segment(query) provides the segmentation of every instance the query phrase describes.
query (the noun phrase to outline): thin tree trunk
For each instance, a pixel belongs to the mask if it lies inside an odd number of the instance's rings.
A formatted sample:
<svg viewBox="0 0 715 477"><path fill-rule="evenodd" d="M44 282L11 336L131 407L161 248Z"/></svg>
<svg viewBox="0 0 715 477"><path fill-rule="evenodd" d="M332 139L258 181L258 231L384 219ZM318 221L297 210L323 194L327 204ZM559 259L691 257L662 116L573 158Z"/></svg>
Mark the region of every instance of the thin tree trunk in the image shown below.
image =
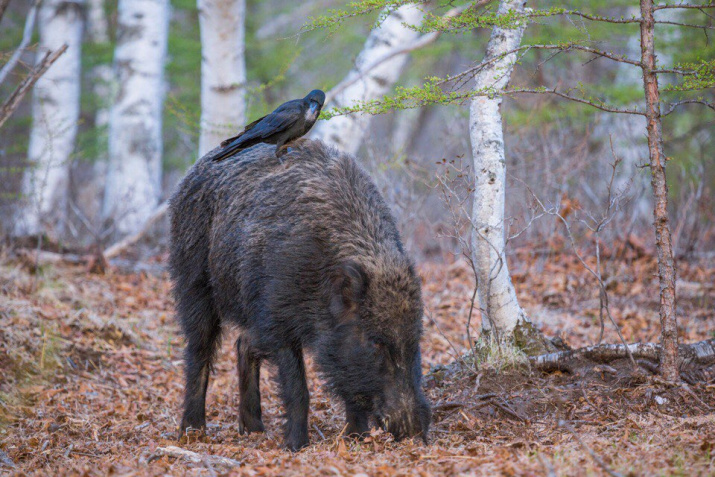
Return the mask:
<svg viewBox="0 0 715 477"><path fill-rule="evenodd" d="M245 121L245 91L246 73L244 48L246 0L198 0L202 50L201 77L201 130L199 142L199 157L217 146L222 140L235 134L242 129Z"/></svg>
<svg viewBox="0 0 715 477"><path fill-rule="evenodd" d="M533 329L524 311L519 305L509 273L505 251L505 224L504 219L506 179L506 165L501 111L502 96L497 95L491 96L477 96L471 101L470 116L470 135L474 160L475 190L472 217L474 227L472 231L472 255L478 282L478 293L483 315L482 324L484 330L495 334L501 338L512 338L525 327ZM503 90L508 84L516 59L515 52L492 63L475 77L475 91L491 86L497 91ZM497 57L519 46L525 29L525 24L513 29L494 27L487 47L485 59ZM509 11L525 12L525 0L505 0L500 3L498 13L503 14Z"/></svg>
<svg viewBox="0 0 715 477"><path fill-rule="evenodd" d="M15 219L15 235L35 234L44 231L56 236L63 235L67 217L69 164L75 144L80 106L81 47L83 26L82 1L46 0L41 5L38 17L40 39L38 51L38 60L44 57L48 50L57 50L64 44L68 45L67 50L37 82L34 88L32 110L33 120L28 153L30 166L25 175L23 185L24 200Z"/></svg>
<svg viewBox="0 0 715 477"><path fill-rule="evenodd" d="M407 47L419 38L421 34L403 26L403 23L411 25L421 25L425 13L413 4L401 7L389 15L379 27L371 31L356 61L355 66L344 81L354 78L360 78L338 94L332 102L334 106L347 106L359 101L369 101L387 94L399 78L408 59L408 54L399 54L367 71L363 70L393 50ZM372 116L365 114L352 114L332 118L328 121L321 121L313 130L312 137L324 141L352 154L356 153L360 147Z"/></svg>
<svg viewBox="0 0 715 477"><path fill-rule="evenodd" d="M655 22L654 17L654 6L652 0L640 0L641 14L640 32L641 36L641 58L646 105L646 114L652 188L654 196L654 215L660 289L661 350L660 359L660 371L663 378L669 381L679 381L679 372L677 364L678 350L677 321L675 310L675 288L676 274L667 212L668 198L668 188L666 180L666 158L664 154L658 81L657 74L653 72L657 68L656 61L654 39Z"/></svg>
<svg viewBox="0 0 715 477"><path fill-rule="evenodd" d="M114 66L119 89L116 101L111 110L109 129L109 167L103 207L103 218L113 221L116 228L116 235L123 236L138 231L157 206L161 191L162 123L162 108L164 93L163 75L166 56L169 8L168 0L120 0L118 4L118 27Z"/></svg>

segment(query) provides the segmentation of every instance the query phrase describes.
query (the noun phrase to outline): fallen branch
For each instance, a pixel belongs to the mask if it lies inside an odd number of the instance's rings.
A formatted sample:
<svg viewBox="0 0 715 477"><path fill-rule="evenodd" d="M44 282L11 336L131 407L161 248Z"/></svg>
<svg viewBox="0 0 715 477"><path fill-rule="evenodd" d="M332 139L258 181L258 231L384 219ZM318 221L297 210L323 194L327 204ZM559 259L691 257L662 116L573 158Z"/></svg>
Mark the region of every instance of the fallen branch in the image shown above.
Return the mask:
<svg viewBox="0 0 715 477"><path fill-rule="evenodd" d="M606 344L593 346L572 350L542 355L529 358L530 363L534 368L545 371L549 370L562 369L567 362L578 359L588 359L600 363L604 363L619 359L629 358L628 351L635 358L658 361L661 345L654 343L634 343L627 346L614 344ZM690 363L707 364L715 361L715 339L689 344L680 344L679 351L681 365Z"/></svg>
<svg viewBox="0 0 715 477"><path fill-rule="evenodd" d="M182 458L191 462L199 464L220 465L232 467L238 467L242 465L242 463L236 460L220 456L205 454L201 454L174 446L170 446L166 447L161 447L157 448L154 454L156 456L167 456L171 457Z"/></svg>
<svg viewBox="0 0 715 477"><path fill-rule="evenodd" d="M17 108L20 102L37 81L47 70L68 48L67 43L54 52L48 52L10 96L0 108L0 128L10 116Z"/></svg>
<svg viewBox="0 0 715 477"><path fill-rule="evenodd" d="M42 250L38 251L33 249L17 249L14 254L29 268L33 269L38 266L53 265L61 263L72 264L74 265L86 263L89 259L88 257L84 257L76 254L64 254Z"/></svg>
<svg viewBox="0 0 715 477"><path fill-rule="evenodd" d="M127 237L112 245L105 250L103 254L106 259L110 259L119 255L136 244L149 233L149 232L156 223L163 219L168 211L168 201L165 201L157 207L153 214L149 217L140 231L133 235Z"/></svg>

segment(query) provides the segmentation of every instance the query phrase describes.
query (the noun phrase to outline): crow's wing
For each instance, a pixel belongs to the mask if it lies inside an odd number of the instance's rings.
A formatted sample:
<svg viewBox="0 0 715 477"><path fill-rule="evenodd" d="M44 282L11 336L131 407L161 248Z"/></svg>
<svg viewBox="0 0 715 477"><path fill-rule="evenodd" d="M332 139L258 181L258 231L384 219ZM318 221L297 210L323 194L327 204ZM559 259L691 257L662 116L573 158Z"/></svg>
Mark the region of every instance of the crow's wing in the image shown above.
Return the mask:
<svg viewBox="0 0 715 477"><path fill-rule="evenodd" d="M217 154L213 159L215 161L220 161L232 155L240 150L271 138L274 135L288 130L301 120L304 119L305 107L303 100L299 99L284 103L270 114L259 119L248 125L241 134L222 142L221 145L224 149Z"/></svg>
<svg viewBox="0 0 715 477"><path fill-rule="evenodd" d="M227 139L221 142L221 147L225 147L229 144L235 140L239 138L254 127L268 116L264 116L260 118L245 126L243 131L237 135Z"/></svg>
<svg viewBox="0 0 715 477"><path fill-rule="evenodd" d="M235 136L221 142L221 147L225 147L240 138L244 141L249 141L253 139L265 139L274 133L290 128L304 114L303 99L296 99L282 104L271 113L256 120L246 126L242 132Z"/></svg>

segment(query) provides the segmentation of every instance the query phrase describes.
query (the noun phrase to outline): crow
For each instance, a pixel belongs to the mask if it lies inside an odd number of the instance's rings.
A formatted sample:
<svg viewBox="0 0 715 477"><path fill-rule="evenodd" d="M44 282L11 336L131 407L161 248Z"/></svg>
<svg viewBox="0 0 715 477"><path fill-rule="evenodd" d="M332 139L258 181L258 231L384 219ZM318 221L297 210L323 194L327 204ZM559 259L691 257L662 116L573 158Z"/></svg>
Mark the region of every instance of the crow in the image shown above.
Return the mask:
<svg viewBox="0 0 715 477"><path fill-rule="evenodd" d="M286 152L292 141L305 135L315 123L318 117L325 100L325 93L320 90L313 90L304 98L289 101L281 105L271 113L247 125L241 133L231 138L224 140L221 144L221 148L212 161L222 161L240 151L260 143L276 144L275 156L280 159Z"/></svg>

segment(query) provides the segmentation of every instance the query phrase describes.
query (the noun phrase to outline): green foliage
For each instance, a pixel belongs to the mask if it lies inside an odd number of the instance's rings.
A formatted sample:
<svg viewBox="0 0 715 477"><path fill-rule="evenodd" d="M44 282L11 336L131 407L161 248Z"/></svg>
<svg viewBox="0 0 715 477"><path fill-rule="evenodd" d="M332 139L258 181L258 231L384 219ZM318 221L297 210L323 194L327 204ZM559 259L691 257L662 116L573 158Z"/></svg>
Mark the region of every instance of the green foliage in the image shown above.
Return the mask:
<svg viewBox="0 0 715 477"><path fill-rule="evenodd" d="M676 65L675 69L685 71L682 82L678 84L669 84L664 87L662 91L671 92L680 92L701 90L715 87L715 59L708 61L704 60L694 63L680 63Z"/></svg>
<svg viewBox="0 0 715 477"><path fill-rule="evenodd" d="M391 12L404 5L414 3L424 3L428 0L361 0L352 2L347 4L345 9L329 9L326 15L321 15L314 17L310 17L308 22L302 28L303 31L311 31L317 29L325 29L334 34L346 19L366 15L376 11L382 11L375 25L379 25Z"/></svg>

